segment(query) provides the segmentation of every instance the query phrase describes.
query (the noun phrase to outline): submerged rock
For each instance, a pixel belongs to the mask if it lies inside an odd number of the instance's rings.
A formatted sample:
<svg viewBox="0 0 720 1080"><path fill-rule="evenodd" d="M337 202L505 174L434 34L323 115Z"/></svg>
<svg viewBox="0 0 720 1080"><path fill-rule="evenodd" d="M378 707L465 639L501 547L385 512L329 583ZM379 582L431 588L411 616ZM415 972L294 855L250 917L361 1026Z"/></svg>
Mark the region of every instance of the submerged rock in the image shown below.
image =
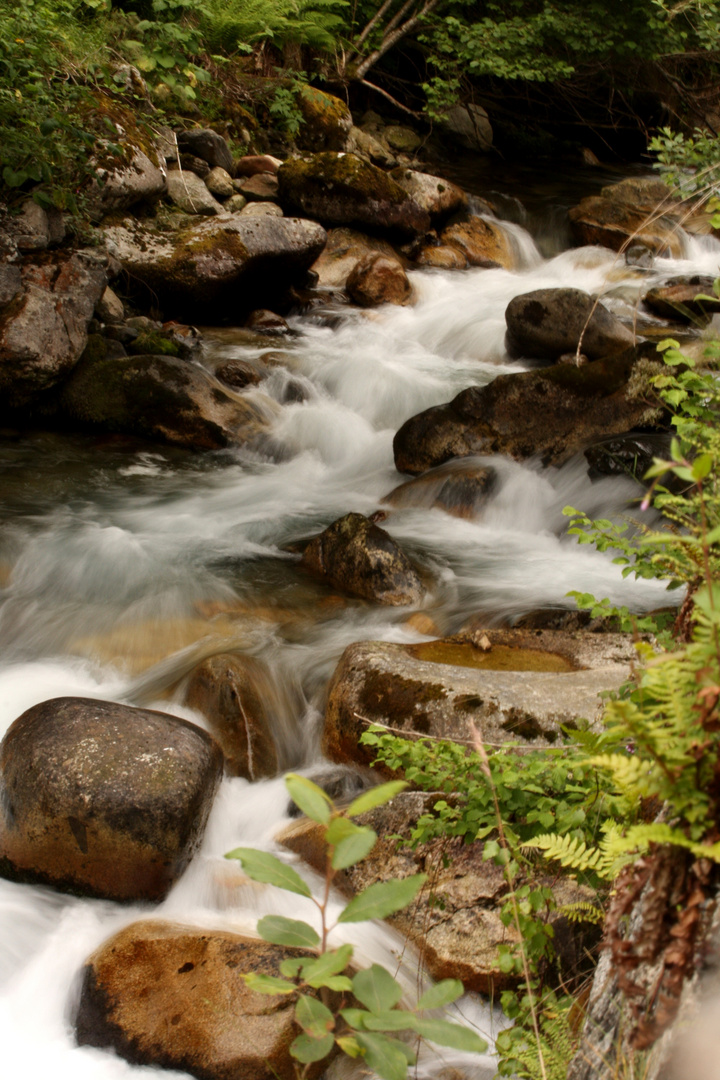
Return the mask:
<svg viewBox="0 0 720 1080"><path fill-rule="evenodd" d="M576 725L581 718L594 723L602 708L600 692L618 687L628 678L635 654L630 638L617 634L600 635L546 631L508 631L490 630L481 632L491 647L486 651L476 645L477 633L411 646L379 642L360 642L350 645L343 654L329 685L322 749L333 762L370 764L374 756L372 749L358 745L361 736L373 722L407 733L409 737L427 736L465 742L472 738L471 724L475 724L489 742L496 744L512 741L539 746L552 745L560 736L562 726Z"/></svg>
<svg viewBox="0 0 720 1080"><path fill-rule="evenodd" d="M299 1032L294 1021L295 995L268 996L249 990L241 976L246 971L278 977L283 959L306 954L296 949L287 949L224 931L185 926L159 920L132 923L98 948L85 963L75 1025L79 1045L111 1049L131 1063L184 1071L203 1080L294 1080L297 1072L288 1047Z"/></svg>
<svg viewBox="0 0 720 1080"><path fill-rule="evenodd" d="M56 698L32 707L11 725L0 747L0 874L13 880L48 884L65 891L123 901L161 900L183 871L199 844L222 772L222 753L212 738L195 725L166 714L93 699Z"/></svg>
<svg viewBox="0 0 720 1080"><path fill-rule="evenodd" d="M278 757L265 702L272 694L270 673L260 662L251 657L232 654L221 654L205 660L192 672L186 691L185 702L205 715L212 733L222 747L228 775L247 777L251 781L276 775L278 768Z"/></svg>
<svg viewBox="0 0 720 1080"><path fill-rule="evenodd" d="M176 445L197 449L216 449L248 442L266 427L266 418L256 405L227 391L218 380L201 367L170 356L143 355L124 357L90 358L79 363L62 389L59 401L61 410L75 421L107 431L136 434Z"/></svg>
<svg viewBox="0 0 720 1080"><path fill-rule="evenodd" d="M225 214L169 235L129 222L104 230L109 248L127 272L132 283L141 283L152 296L170 311L201 312L207 319L207 305L225 309L229 303L237 307L244 302L247 310L259 306L257 299L268 301L294 280L301 277L325 247L326 233L317 223L299 219L263 217L246 217L244 211L239 214Z"/></svg>
<svg viewBox="0 0 720 1080"><path fill-rule="evenodd" d="M329 583L345 592L385 605L403 605L420 603L424 590L418 575L407 558L389 534L360 514L351 513L335 522L306 546L302 559L302 566L325 578Z"/></svg>
<svg viewBox="0 0 720 1080"><path fill-rule="evenodd" d="M383 498L382 502L397 508L437 508L457 517L473 520L479 514L495 487L497 476L494 468L468 461L457 461L432 469L418 478L399 485Z"/></svg>
<svg viewBox="0 0 720 1080"><path fill-rule="evenodd" d="M675 279L648 291L643 298L643 302L655 315L678 322L695 324L708 322L712 316L720 311L720 300L714 294L713 279L709 277L696 276ZM701 294L711 299L698 299Z"/></svg>
<svg viewBox="0 0 720 1080"><path fill-rule="evenodd" d="M399 471L416 475L456 457L503 453L520 460L537 455L547 464L561 464L575 453L603 437L623 434L637 427L661 427L664 412L651 404L653 395L649 379L662 369L658 362L638 357L635 350L578 367L570 364L558 364L536 370L500 376L486 386L467 388L447 405L435 406L409 419L396 434L394 441L395 464Z"/></svg>
<svg viewBox="0 0 720 1080"><path fill-rule="evenodd" d="M565 288L538 289L517 296L509 303L505 315L507 327L506 348L512 357L555 360L566 353L573 353L581 342L581 353L592 360L614 355L635 345L634 333L622 324L601 302L579 289Z"/></svg>
<svg viewBox="0 0 720 1080"><path fill-rule="evenodd" d="M362 862L342 872L335 881L345 894L352 896L376 883L399 880L421 872L428 874L428 884L411 906L387 920L419 949L422 966L434 979L461 978L466 989L491 995L519 983L519 975L500 970L498 945L518 941L517 931L504 925L500 914L509 892L502 868L483 858L483 842L464 843L461 838L444 838L420 844L414 849L397 837L408 839L421 814L430 812L434 803L447 795L403 792L387 804L357 818L358 824L371 827L380 837L375 847ZM324 873L326 858L322 827L306 819L285 829L278 838L279 842L302 857L319 873ZM582 936L559 911L551 916L558 958L564 971L575 971L582 954ZM593 893L570 879L534 878L535 884L551 886L558 905L591 900Z"/></svg>
<svg viewBox="0 0 720 1080"><path fill-rule="evenodd" d="M390 175L353 154L337 154L327 152L314 155L307 160L293 159L285 162L278 172L279 200L283 208L307 214L329 225L343 225L395 232L411 236L425 231L429 227L430 217Z"/></svg>

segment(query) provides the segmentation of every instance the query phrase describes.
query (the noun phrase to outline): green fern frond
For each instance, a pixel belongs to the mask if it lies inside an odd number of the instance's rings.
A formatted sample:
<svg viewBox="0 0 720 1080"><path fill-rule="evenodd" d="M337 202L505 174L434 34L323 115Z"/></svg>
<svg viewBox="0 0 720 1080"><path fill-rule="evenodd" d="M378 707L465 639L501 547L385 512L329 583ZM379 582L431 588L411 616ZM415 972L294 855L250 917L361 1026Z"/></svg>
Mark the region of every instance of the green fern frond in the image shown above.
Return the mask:
<svg viewBox="0 0 720 1080"><path fill-rule="evenodd" d="M559 862L563 867L584 872L590 871L603 878L610 869L613 861L601 848L587 845L585 841L573 836L567 835L562 837L552 834L543 834L523 844L523 849L534 849L543 851L546 858Z"/></svg>
<svg viewBox="0 0 720 1080"><path fill-rule="evenodd" d="M594 925L600 925L604 922L605 914L602 908L588 901L579 901L574 903L561 906L558 910L560 914L564 916L574 923L590 923Z"/></svg>

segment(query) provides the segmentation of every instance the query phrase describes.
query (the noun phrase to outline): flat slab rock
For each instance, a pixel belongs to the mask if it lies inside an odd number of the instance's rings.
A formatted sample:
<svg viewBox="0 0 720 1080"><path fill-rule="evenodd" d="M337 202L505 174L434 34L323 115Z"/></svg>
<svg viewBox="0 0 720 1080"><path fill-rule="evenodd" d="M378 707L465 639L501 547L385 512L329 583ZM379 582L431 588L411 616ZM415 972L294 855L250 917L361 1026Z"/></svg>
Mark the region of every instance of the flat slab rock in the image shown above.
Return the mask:
<svg viewBox="0 0 720 1080"><path fill-rule="evenodd" d="M337 883L344 894L352 896L375 883L398 880L424 871L430 880L412 906L387 920L419 949L424 966L435 979L460 978L467 989L494 994L516 983L517 977L503 973L498 964L498 945L517 941L516 930L505 927L499 915L507 897L507 885L501 868L483 858L483 844L480 840L468 845L459 839L437 839L412 848L397 843L397 836L408 837L421 814L428 811L437 799L445 796L405 791L388 804L359 817L357 823L374 828L380 839L364 861L340 873ZM305 818L285 829L276 839L323 874L326 856L321 827ZM578 961L581 944L575 928L569 927L566 919L557 912L552 918L558 955L565 970L572 970ZM552 887L558 905L592 899L592 891L560 876L541 882Z"/></svg>
<svg viewBox="0 0 720 1080"><path fill-rule="evenodd" d="M630 677L630 665L637 656L628 635L556 631L512 631L490 630L483 633L493 647L528 648L563 658L573 671L492 670L419 659L412 653L417 647L381 642L361 642L350 645L343 654L329 686L323 741L323 750L332 761L371 764L373 751L358 745L361 736L371 724L386 725L401 732L467 742L471 737L470 723L474 723L487 741L494 743L516 741L523 745L540 746L553 744L561 734L561 727L587 720L591 725L597 721L602 707L600 692L617 688ZM460 636L429 644L442 647L462 645L472 654L472 638Z"/></svg>
<svg viewBox="0 0 720 1080"><path fill-rule="evenodd" d="M249 991L240 975L250 971L278 977L280 964L287 957L304 955L300 950L283 948L224 931L200 929L159 920L135 922L101 945L86 961L75 1025L78 1044L113 1050L134 1064L182 1070L204 1080L294 1080L296 1070L288 1049L298 1030L294 1022L295 995L272 997Z"/></svg>
<svg viewBox="0 0 720 1080"><path fill-rule="evenodd" d="M166 714L93 699L59 698L43 702L26 711L10 726L0 746L0 874L12 880L53 885L60 890L121 901L161 900L183 871L200 843L222 771L222 752L208 733L188 722Z"/></svg>

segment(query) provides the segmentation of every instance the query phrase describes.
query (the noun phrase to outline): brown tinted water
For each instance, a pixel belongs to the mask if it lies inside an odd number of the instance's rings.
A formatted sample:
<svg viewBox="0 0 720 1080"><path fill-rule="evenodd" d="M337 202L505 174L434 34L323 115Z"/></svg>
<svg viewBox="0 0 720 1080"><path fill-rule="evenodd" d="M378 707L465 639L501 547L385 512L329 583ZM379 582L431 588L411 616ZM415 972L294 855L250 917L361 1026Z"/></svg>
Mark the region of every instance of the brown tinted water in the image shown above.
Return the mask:
<svg viewBox="0 0 720 1080"><path fill-rule="evenodd" d="M562 673L578 670L568 659L557 653L534 649L495 645L486 653L469 643L458 643L438 641L433 641L408 646L408 652L417 659L435 663L499 671L514 671Z"/></svg>

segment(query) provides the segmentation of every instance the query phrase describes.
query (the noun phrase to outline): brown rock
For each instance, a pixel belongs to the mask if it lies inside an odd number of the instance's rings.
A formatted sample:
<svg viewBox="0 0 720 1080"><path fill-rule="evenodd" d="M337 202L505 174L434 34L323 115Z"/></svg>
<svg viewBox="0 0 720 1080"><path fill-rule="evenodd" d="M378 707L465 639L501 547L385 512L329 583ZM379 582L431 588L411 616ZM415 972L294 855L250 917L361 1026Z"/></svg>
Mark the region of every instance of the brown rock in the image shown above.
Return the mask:
<svg viewBox="0 0 720 1080"><path fill-rule="evenodd" d="M660 317L678 322L689 323L707 322L715 313L720 312L720 299L714 298L713 284L713 279L708 277L693 277L670 282L652 289L643 298L644 305ZM705 300L697 299L700 293L714 299Z"/></svg>
<svg viewBox="0 0 720 1080"><path fill-rule="evenodd" d="M469 265L481 267L494 267L501 266L507 269L513 269L515 261L506 236L498 225L482 217L473 216L469 220L451 225L443 231L440 238L443 245L449 245L458 249L465 257Z"/></svg>
<svg viewBox="0 0 720 1080"><path fill-rule="evenodd" d="M407 558L387 533L360 514L351 513L335 522L309 543L303 554L302 566L325 578L329 583L345 592L387 605L419 604L424 592L420 579Z"/></svg>
<svg viewBox="0 0 720 1080"><path fill-rule="evenodd" d="M0 748L0 872L9 879L49 884L63 890L121 901L161 900L182 873L199 844L222 771L222 753L212 738L193 724L159 712L135 709L114 703L80 698L57 698L30 708L10 726Z"/></svg>
<svg viewBox="0 0 720 1080"><path fill-rule="evenodd" d="M416 261L418 266L442 269L466 269L469 265L467 257L461 249L450 244L441 244L439 245L427 245L422 247Z"/></svg>
<svg viewBox="0 0 720 1080"><path fill-rule="evenodd" d="M663 181L656 179L637 179L629 178L619 183L603 188L600 195L587 197L569 211L571 229L577 242L581 244L599 244L617 252L631 242L641 243L657 254L669 253L674 257L681 257L683 253L682 229L678 223L683 211L681 205Z"/></svg>
<svg viewBox="0 0 720 1080"><path fill-rule="evenodd" d="M230 775L241 776L251 780L274 776L278 770L278 758L265 701L273 697L270 672L259 662L248 656L221 654L205 660L191 674L186 693L187 704L203 713L208 720L212 733L219 743L225 756L226 770Z"/></svg>
<svg viewBox="0 0 720 1080"><path fill-rule="evenodd" d="M277 176L273 173L268 172L266 173L258 173L251 176L246 180L242 181L240 192L243 195L250 201L272 201L278 199L278 183Z"/></svg>
<svg viewBox="0 0 720 1080"><path fill-rule="evenodd" d="M337 228L329 231L326 246L310 270L318 274L318 284L323 287L337 287L344 288L350 275L359 263L370 256L381 255L387 259L394 260L402 267L402 263L392 246L385 241L369 237L362 233L348 228Z"/></svg>
<svg viewBox="0 0 720 1080"><path fill-rule="evenodd" d="M373 307L385 303L400 305L406 304L410 298L411 286L402 264L397 258L389 258L380 254L370 254L358 262L348 277L346 285L346 290L352 301L364 307Z"/></svg>
<svg viewBox="0 0 720 1080"><path fill-rule="evenodd" d="M250 385L256 385L262 380L263 376L259 370L248 362L237 360L231 360L218 367L215 372L216 377L222 382L236 390L241 390Z"/></svg>
<svg viewBox="0 0 720 1080"><path fill-rule="evenodd" d="M22 287L0 313L0 389L5 407L18 408L26 406L68 374L80 357L86 345L88 324L107 284L107 258L94 251L81 250L48 257L41 263L24 265L21 271ZM9 274L5 278L17 283L17 274Z"/></svg>
<svg viewBox="0 0 720 1080"><path fill-rule="evenodd" d="M468 201L465 192L455 184L442 178L403 167L399 167L392 171L391 176L413 199L420 207L428 212L432 219L443 218L467 208Z"/></svg>
<svg viewBox="0 0 720 1080"><path fill-rule="evenodd" d="M180 1070L203 1080L294 1080L297 1073L288 1047L299 1032L294 1020L295 995L267 996L249 990L240 975L247 971L279 977L281 962L287 957L304 955L300 950L285 949L224 931L203 930L158 920L133 923L103 944L86 961L75 1025L78 1044L111 1049L131 1063Z"/></svg>
<svg viewBox="0 0 720 1080"><path fill-rule="evenodd" d="M484 387L471 387L463 391L449 404L433 407L407 420L393 439L397 470L417 475L454 457L499 453L507 454L519 461L538 454L545 463L559 464L600 438L623 434L637 427L662 427L664 413L651 405L653 396L649 378L660 371L658 363L631 352L580 366L558 364L536 370L500 376Z"/></svg>
<svg viewBox="0 0 720 1080"><path fill-rule="evenodd" d="M251 312L245 322L245 326L260 334L280 335L288 333L290 329L285 319L281 316L272 311L265 309L260 309Z"/></svg>
<svg viewBox="0 0 720 1080"><path fill-rule="evenodd" d="M490 861L483 861L483 844L480 840L468 845L459 838L430 841L413 848L396 840L398 836L408 839L421 814L429 811L442 795L403 792L386 805L359 817L357 823L374 828L380 839L368 857L342 873L337 884L350 897L376 883L399 880L424 871L430 879L415 903L387 920L419 949L423 966L434 979L460 978L467 989L491 995L518 983L518 976L503 974L498 963L498 945L519 940L515 927L505 927L499 915L509 891L502 869ZM284 830L277 839L322 873L326 865L321 826L305 820ZM551 885L558 905L592 899L592 891L567 880L543 878L537 884ZM581 955L580 943L566 935L568 946L565 957L566 968L572 968ZM567 928L567 920L556 912L551 919L557 933Z"/></svg>
<svg viewBox="0 0 720 1080"><path fill-rule="evenodd" d="M253 176L259 173L269 173L276 174L283 160L267 155L247 155L235 161L233 174L236 178Z"/></svg>
<svg viewBox="0 0 720 1080"><path fill-rule="evenodd" d="M443 465L397 487L383 498L383 502L397 508L439 508L454 516L471 520L477 517L495 486L496 474L495 469L468 461L461 460Z"/></svg>

